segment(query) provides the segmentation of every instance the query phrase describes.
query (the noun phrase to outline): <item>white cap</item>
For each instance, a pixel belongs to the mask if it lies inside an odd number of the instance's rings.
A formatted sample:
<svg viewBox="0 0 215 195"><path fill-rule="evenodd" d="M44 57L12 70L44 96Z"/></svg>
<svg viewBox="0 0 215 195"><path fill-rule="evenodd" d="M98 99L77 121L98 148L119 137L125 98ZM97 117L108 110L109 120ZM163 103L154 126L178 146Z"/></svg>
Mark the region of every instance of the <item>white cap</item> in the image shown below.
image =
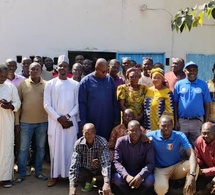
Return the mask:
<svg viewBox="0 0 215 195"><path fill-rule="evenodd" d="M64 55L60 55L58 58L58 64L62 62L65 62L69 64L69 60L68 57L67 57Z"/></svg>

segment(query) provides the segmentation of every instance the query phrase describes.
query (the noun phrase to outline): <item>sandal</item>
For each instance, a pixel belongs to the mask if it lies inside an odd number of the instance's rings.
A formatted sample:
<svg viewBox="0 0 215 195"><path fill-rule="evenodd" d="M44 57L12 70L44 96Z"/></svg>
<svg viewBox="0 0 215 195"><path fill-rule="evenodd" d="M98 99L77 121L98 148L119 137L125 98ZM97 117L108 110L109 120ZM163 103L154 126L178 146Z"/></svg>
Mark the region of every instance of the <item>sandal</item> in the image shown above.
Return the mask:
<svg viewBox="0 0 215 195"><path fill-rule="evenodd" d="M213 187L210 193L211 194L215 194L215 187Z"/></svg>
<svg viewBox="0 0 215 195"><path fill-rule="evenodd" d="M84 188L81 188L82 193L83 192L87 192L91 191L94 186L96 182L96 178L93 177L91 183L87 182L85 184Z"/></svg>

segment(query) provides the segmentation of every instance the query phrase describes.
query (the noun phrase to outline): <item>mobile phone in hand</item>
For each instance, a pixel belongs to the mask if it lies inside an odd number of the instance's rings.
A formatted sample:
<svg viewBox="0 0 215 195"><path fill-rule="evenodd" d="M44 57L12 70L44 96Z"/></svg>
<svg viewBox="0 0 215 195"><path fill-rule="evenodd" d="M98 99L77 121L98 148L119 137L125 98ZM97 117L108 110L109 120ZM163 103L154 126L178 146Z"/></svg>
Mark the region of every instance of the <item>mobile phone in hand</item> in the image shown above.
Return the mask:
<svg viewBox="0 0 215 195"><path fill-rule="evenodd" d="M72 126L73 126L73 122L72 121L68 121L68 123Z"/></svg>
<svg viewBox="0 0 215 195"><path fill-rule="evenodd" d="M11 103L7 101L3 101L2 103L6 105L9 105Z"/></svg>
<svg viewBox="0 0 215 195"><path fill-rule="evenodd" d="M66 126L62 125L63 129L65 129L69 128L73 126L73 122L71 121L67 121L67 125L68 124L70 125L65 127Z"/></svg>

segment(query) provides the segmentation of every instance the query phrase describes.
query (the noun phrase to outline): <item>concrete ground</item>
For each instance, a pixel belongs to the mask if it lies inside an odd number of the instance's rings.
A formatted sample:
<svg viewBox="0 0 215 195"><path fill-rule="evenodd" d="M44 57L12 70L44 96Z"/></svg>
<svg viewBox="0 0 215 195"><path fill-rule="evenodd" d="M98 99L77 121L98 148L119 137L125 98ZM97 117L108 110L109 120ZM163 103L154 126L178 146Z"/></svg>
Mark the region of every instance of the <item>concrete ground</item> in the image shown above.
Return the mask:
<svg viewBox="0 0 215 195"><path fill-rule="evenodd" d="M65 179L59 180L59 181L56 186L51 187L47 187L47 181L41 181L38 179L32 174L31 176L27 176L25 180L21 183L17 184L15 184L10 188L4 188L2 184L0 182L0 195L68 195L69 193L69 183L67 179ZM81 192L80 187L78 187L78 191L77 195L98 195L98 189L94 188L91 192L85 193ZM43 171L48 177L49 175L50 168L49 164L45 163L44 162ZM15 174L15 178L17 175L18 174Z"/></svg>
<svg viewBox="0 0 215 195"><path fill-rule="evenodd" d="M4 188L2 184L0 182L0 195L68 195L69 193L69 183L68 179L60 179L56 185L57 186L49 187L47 185L47 179L46 181L42 181L38 179L33 174L29 176L26 176L26 178L23 182L18 184L14 184L11 188ZM81 192L81 187L79 186L78 188L77 195L98 195L98 189L94 187L92 191L87 193ZM49 175L50 170L50 166L48 163L44 163L43 168L43 173L45 173L48 177ZM182 195L182 189L179 189L175 190L170 190L168 194L169 195ZM16 172L14 178L16 178L17 177L17 173ZM120 194L114 194L117 195L122 195Z"/></svg>

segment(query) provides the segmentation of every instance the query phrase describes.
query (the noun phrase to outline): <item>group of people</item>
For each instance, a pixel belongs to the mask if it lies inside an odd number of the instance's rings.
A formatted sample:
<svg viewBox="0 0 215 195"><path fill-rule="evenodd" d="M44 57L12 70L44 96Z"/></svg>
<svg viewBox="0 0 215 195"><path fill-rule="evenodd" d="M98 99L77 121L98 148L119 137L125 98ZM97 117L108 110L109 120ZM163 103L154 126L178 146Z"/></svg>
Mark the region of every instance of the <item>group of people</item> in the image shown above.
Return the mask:
<svg viewBox="0 0 215 195"><path fill-rule="evenodd" d="M86 182L81 191L86 192L91 190L96 181L96 175L101 174L105 180L101 190L103 194L112 194L112 185L123 194L135 193L140 194L153 193L153 189L157 195L163 195L167 193L169 188L169 179L180 179L186 177L184 193L195 194L197 177L202 178L209 178L208 183L212 180L215 175L214 151L215 127L211 122L215 122L214 96L215 90L215 77L207 83L197 78L198 70L198 65L193 62L184 63L184 59L178 58L173 59L172 70L165 74L161 63L153 64L152 58L143 58L142 68L127 58L122 58L122 64L114 58L108 62L102 58L97 59L94 69L92 61L79 55L75 58L76 62L70 71L69 60L64 54L58 57L57 69L53 68L53 61L50 57L44 60L37 55L33 61L29 58L22 58L22 70L20 74L15 73L17 66L16 61L8 58L5 63L0 65L0 144L0 168L0 179L5 187L11 187L14 162L14 153L18 167L18 176L14 181L21 184L29 173L27 169L27 164L29 156L29 150L33 142L33 134L35 138L35 160L33 164L36 178L47 181L48 177L41 171L46 149L47 136L49 148L51 168L48 183L49 187L56 185L60 177L70 179L70 195L77 195L77 186L80 180ZM202 193L197 184L198 194ZM13 151L15 138L15 153ZM123 71L119 72L121 66Z"/></svg>

